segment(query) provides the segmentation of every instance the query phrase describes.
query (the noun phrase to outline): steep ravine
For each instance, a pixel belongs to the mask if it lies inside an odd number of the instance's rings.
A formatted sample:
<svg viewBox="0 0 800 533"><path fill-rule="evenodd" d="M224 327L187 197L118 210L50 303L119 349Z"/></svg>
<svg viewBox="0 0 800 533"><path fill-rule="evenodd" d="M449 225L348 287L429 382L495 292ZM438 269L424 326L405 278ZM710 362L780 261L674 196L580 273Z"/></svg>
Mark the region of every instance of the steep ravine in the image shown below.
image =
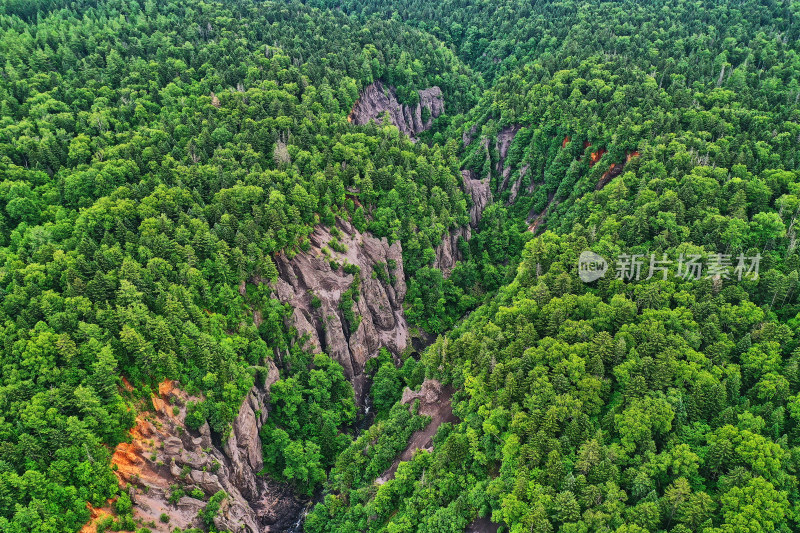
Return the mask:
<svg viewBox="0 0 800 533"><path fill-rule="evenodd" d="M206 423L195 432L185 427L186 403L192 399L176 382L164 381L152 399L152 411L141 413L131 433L131 442L119 444L112 459L121 485L127 489L134 505L134 517L153 531L167 533L177 528L203 527L198 514L207 504L190 493L199 487L207 497L221 490L228 495L215 520L216 528L245 533L266 533L276 531L300 531L309 503L298 498L289 487L257 474L264 468L259 432L269 415L269 387L279 378L277 365L269 361L269 375L247 394L227 441L212 433ZM280 277L271 285L276 297L293 308L290 320L300 336L305 336L308 350L327 353L340 363L353 388L357 405L363 410L368 404L369 379L364 372L366 362L384 347L397 356L407 349L419 349L433 340L424 334L413 337L403 311L406 288L401 245L360 232L348 221L339 219L333 228L318 225L310 236L310 248L291 257L283 253L274 258ZM433 119L444 111L439 88L420 91L420 104L413 108L397 103L393 90L376 83L366 89L350 117L354 123L363 123L386 112L402 132L412 137L430 126ZM481 178L468 171L462 171L463 189L472 199L469 224L449 231L436 249L435 266L448 274L460 257L458 239L469 240L492 197L488 177ZM423 431L410 443L406 455L411 456L416 448L430 446L430 436ZM169 501L175 486L186 492L175 504ZM430 118L422 122L422 108L429 110ZM103 508L94 513L101 519L106 513ZM167 523L161 522L162 513L170 518ZM90 522L85 531L94 531Z"/></svg>
<svg viewBox="0 0 800 533"><path fill-rule="evenodd" d="M245 533L286 532L293 524L302 507L301 502L287 486L257 475L263 468L262 447L259 432L269 413L269 388L278 378L278 368L269 361L269 372L262 382L253 387L244 400L227 441L223 444L205 422L197 431L190 430L185 423L187 401L200 399L189 396L176 381L161 382L157 394L152 396L152 411L141 412L131 433L131 442L118 444L113 454L112 464L122 487L126 488L133 504L133 517L154 532L168 533L177 528L183 529L204 527L198 513L205 508L207 502L191 494L198 488L206 498L223 490L227 495L214 521L217 529ZM185 494L174 503L169 501L176 488ZM83 530L94 532L91 522ZM162 514L170 518L166 523L161 520Z"/></svg>
<svg viewBox="0 0 800 533"><path fill-rule="evenodd" d="M127 487L134 505L134 517L155 532L169 533L176 527L181 529L203 526L198 514L207 503L190 494L197 487L208 497L223 489L228 495L215 521L218 528L235 532L264 533L275 531L301 531L306 506L287 486L258 475L263 467L262 447L259 433L269 414L269 388L279 377L277 366L270 360L268 376L247 394L227 441L211 432L207 423L194 432L185 425L186 403L200 398L191 398L176 382L164 381L152 399L152 410L141 412L131 433L131 442L119 444L112 459L121 486ZM290 258L284 255L275 258L280 277L273 286L276 296L294 309L291 320L300 335L308 335L307 348L313 351L325 351L342 364L346 376L353 385L357 404L364 408L368 384L364 371L365 362L383 347L398 355L411 345L411 337L403 309L406 288L401 246L356 230L349 222L339 220L334 228L318 226L311 236L311 248ZM171 486L179 486L185 493L176 503L170 503ZM99 519L107 513L98 509L95 514ZM169 517L167 524L160 520L162 513ZM358 289L347 294L355 282ZM95 531L91 522L85 531Z"/></svg>
<svg viewBox="0 0 800 533"><path fill-rule="evenodd" d="M358 125L380 120L382 115L386 114L393 125L397 126L400 131L415 140L417 135L431 127L434 119L443 114L445 105L440 88L436 86L418 91L420 102L413 106L402 104L397 100L395 88L377 81L364 88L348 117L351 123ZM449 230L435 250L436 255L433 266L441 270L447 278L455 264L463 258L458 246L459 238L468 241L471 237L472 231L477 228L484 210L492 201L490 186L490 176L481 177L468 170L462 170L463 190L471 197L470 224ZM504 159L518 127L512 134L502 133L497 143ZM423 111L430 115L423 121ZM464 141L468 144L466 131ZM501 142L505 143L500 149Z"/></svg>
<svg viewBox="0 0 800 533"><path fill-rule="evenodd" d="M279 377L277 366L270 360L268 376L252 388L244 400L227 441L213 434L206 423L194 432L185 425L186 402L201 399L190 397L177 382L164 381L152 399L152 409L141 412L131 433L131 443L122 443L116 448L112 461L122 487L126 487L134 506L134 517L155 532L168 533L177 527L183 529L203 526L198 514L207 503L191 495L194 489L201 488L206 498L221 490L228 495L215 521L217 528L244 533L266 533L276 531L302 531L302 522L308 506L287 487L258 474L263 468L262 446L259 433L269 414L269 388ZM325 351L342 364L346 376L353 385L357 403L362 409L367 405L368 379L364 372L365 363L383 347L398 355L408 348L418 349L433 340L427 336L413 339L403 311L406 288L401 245L360 232L347 221L338 220L334 228L318 226L310 237L311 248L290 258L285 255L275 257L280 277L273 285L274 295L293 307L292 324L301 336L307 335L307 348L313 351ZM174 503L169 502L175 486L186 493ZM98 509L93 514L100 520L110 509ZM93 532L96 520L88 524L84 531ZM170 518L168 522L161 522L162 513ZM350 319L344 310L350 305ZM455 261L449 251L447 261Z"/></svg>

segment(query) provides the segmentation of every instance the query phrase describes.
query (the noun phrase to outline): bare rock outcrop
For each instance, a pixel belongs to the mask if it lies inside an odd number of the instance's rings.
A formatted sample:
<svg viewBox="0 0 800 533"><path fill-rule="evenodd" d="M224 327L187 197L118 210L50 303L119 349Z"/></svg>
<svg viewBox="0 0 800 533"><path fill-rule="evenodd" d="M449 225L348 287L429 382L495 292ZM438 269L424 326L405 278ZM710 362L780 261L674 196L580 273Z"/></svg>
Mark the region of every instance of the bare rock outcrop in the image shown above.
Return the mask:
<svg viewBox="0 0 800 533"><path fill-rule="evenodd" d="M264 476L257 475L263 468L262 448L259 432L268 415L270 386L279 378L277 367L270 361L266 378L253 387L245 398L227 441L223 445L213 436L206 422L195 432L185 425L187 402L201 398L191 397L172 380L161 383L157 394L152 397L152 412L141 412L131 433L131 442L119 443L112 457L112 463L122 486L126 486L133 503L133 518L147 524L155 532L169 533L176 528L183 529L205 527L198 513L205 508L207 497L223 490L227 495L214 521L217 529L245 533L262 533L285 530L291 526L301 507L300 502L287 486L275 482ZM169 523L160 522L162 513L169 517ZM170 501L177 489L181 497Z"/></svg>
<svg viewBox="0 0 800 533"><path fill-rule="evenodd" d="M507 157L509 149L521 127L520 125L513 125L502 128L498 134L495 143L496 149L498 153L498 158L495 169L502 176L502 180L499 193L507 189L510 175L512 170L510 166L505 166L505 161Z"/></svg>
<svg viewBox="0 0 800 533"><path fill-rule="evenodd" d="M360 95L348 117L351 122L358 125L365 124L372 120L379 121L382 114L387 112L392 124L398 127L400 131L413 139L420 133L430 128L434 119L444 113L444 102L440 88L435 86L427 89L418 91L419 97L419 103L414 106L403 105L397 100L395 87L385 85L380 81L376 81L365 88ZM423 109L427 109L429 116L423 120Z"/></svg>
<svg viewBox="0 0 800 533"><path fill-rule="evenodd" d="M449 276L455 264L463 258L462 254L458 246L459 237L467 242L471 237L471 229L470 224L462 227L451 230L445 234L443 240L435 249L435 254L434 267L442 271L445 278Z"/></svg>
<svg viewBox="0 0 800 533"><path fill-rule="evenodd" d="M480 180L471 170L462 170L462 175L464 191L471 196L472 202L470 209L470 223L462 227L449 230L444 236L441 243L435 249L434 267L442 271L444 276L448 277L456 263L462 259L462 254L458 245L459 238L467 241L471 238L473 229L477 228L482 216L483 212L492 200L490 185L490 175Z"/></svg>
<svg viewBox="0 0 800 533"><path fill-rule="evenodd" d="M493 200L491 185L491 174L481 178L473 171L468 169L462 169L462 178L464 191L471 196L472 203L470 210L470 222L468 226L449 231L435 250L436 255L434 265L442 271L445 277L449 276L456 262L463 259L457 244L460 237L468 241L471 237L471 230L477 229L484 211ZM505 164L508 152L522 125L511 125L501 129L495 140L495 146L498 156L494 169L501 175L502 179L498 192L502 193L507 188L512 171L511 167ZM519 194L523 181L529 169L529 165L524 165L520 168L517 178L511 187L511 194L508 203L513 203ZM475 125L468 130L464 130L462 139L465 145L470 144L477 129ZM481 149L485 151L487 161L490 157L490 140L484 136L481 140Z"/></svg>
<svg viewBox="0 0 800 533"><path fill-rule="evenodd" d="M397 242L390 245L385 238L379 239L369 234L359 232L348 221L338 220L334 230L321 226L316 227L310 237L311 249L290 258L281 254L275 259L280 275L274 287L279 299L293 307L293 322L299 333L309 337L309 349L325 352L342 364L346 378L353 384L357 404L361 404L365 393L366 378L363 373L365 363L383 347L398 355L409 345L409 329L403 310L406 287L403 269L401 244ZM352 303L342 301L355 281L358 289ZM353 274L353 266L359 270Z"/></svg>
<svg viewBox="0 0 800 533"><path fill-rule="evenodd" d="M477 125L473 124L467 131L466 128L462 134L462 141L464 146L468 146L472 141L476 133L477 129Z"/></svg>
<svg viewBox="0 0 800 533"><path fill-rule="evenodd" d="M430 423L410 436L407 447L396 458L391 467L375 481L379 484L384 483L393 477L400 463L411 460L418 449L433 450L433 437L443 422L455 423L459 419L453 414L451 399L455 389L451 386L444 386L438 380L426 379L418 391L413 391L406 387L402 393L401 403L408 405L411 411L417 399L419 402L418 415L431 417Z"/></svg>
<svg viewBox="0 0 800 533"><path fill-rule="evenodd" d="M480 180L471 170L462 170L462 175L465 192L469 194L472 200L472 205L470 209L470 223L473 229L477 227L482 216L483 212L492 200L492 196L490 186L490 175Z"/></svg>
<svg viewBox="0 0 800 533"><path fill-rule="evenodd" d="M625 160L621 163L614 163L610 164L609 168L601 177L596 186L596 190L601 190L615 178L621 175L625 167L632 159L641 156L638 151L628 152Z"/></svg>
<svg viewBox="0 0 800 533"><path fill-rule="evenodd" d="M510 179L514 170L511 166L506 164L509 150L513 143L522 126L518 124L514 124L502 128L497 134L494 140L495 150L497 154L497 158L494 164L494 169L499 176L500 180L496 193L501 194L505 191L511 188L511 192L508 204L514 203L521 189L522 183L529 169L529 165L522 165L519 169L516 180L510 185ZM492 157L489 150L490 142L490 138L484 137L481 140L481 148L485 151L487 162ZM472 142L472 137L464 132L463 139L465 146ZM461 170L465 175L465 186L467 185L466 180L466 171Z"/></svg>
<svg viewBox="0 0 800 533"><path fill-rule="evenodd" d="M432 379L425 379L418 391L414 391L407 387L403 391L401 398L401 403L411 406L416 400L420 401L418 414L425 416L435 416L444 415L445 418L449 418L451 412L450 405L450 398L453 393L453 389L442 385L438 380Z"/></svg>
<svg viewBox="0 0 800 533"><path fill-rule="evenodd" d="M511 193L507 205L513 204L517 197L521 188L522 182L526 175L530 167L530 164L524 164L519 170L518 176L511 188ZM531 188L529 192L533 192Z"/></svg>

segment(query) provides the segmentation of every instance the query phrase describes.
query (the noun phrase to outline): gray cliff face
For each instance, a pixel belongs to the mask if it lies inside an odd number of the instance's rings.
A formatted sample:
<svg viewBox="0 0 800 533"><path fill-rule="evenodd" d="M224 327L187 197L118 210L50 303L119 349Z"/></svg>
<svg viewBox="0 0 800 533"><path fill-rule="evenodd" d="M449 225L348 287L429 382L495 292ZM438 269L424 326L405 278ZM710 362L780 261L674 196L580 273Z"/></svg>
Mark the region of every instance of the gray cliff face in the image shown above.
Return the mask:
<svg viewBox="0 0 800 533"><path fill-rule="evenodd" d="M497 155L497 159L494 164L494 169L499 175L500 181L496 191L498 195L510 189L510 195L505 205L513 204L518 197L530 169L528 164L521 165L515 173L511 166L506 164L509 150L522 126L516 124L503 127L494 138L494 144ZM473 199L473 207L471 211L472 227L476 227L481 214L492 198L489 183L489 176L481 180L477 180L473 172L466 170L461 170L464 177L465 191L470 193ZM481 140L481 147L485 152L487 161L491 158L490 149L490 138L484 136ZM465 146L471 143L476 127L463 133L463 141ZM526 189L528 193L532 192L534 185L531 181L533 177L529 175ZM516 177L511 181L512 174ZM468 177L472 179L468 181Z"/></svg>
<svg viewBox="0 0 800 533"><path fill-rule="evenodd" d="M356 102L348 118L353 123L358 125L365 124L372 120L380 122L383 112L387 112L391 122L403 133L413 139L420 133L430 128L434 119L444 113L444 101L439 87L433 87L419 91L419 103L413 107L398 103L394 87L386 86L380 81L376 81L365 88ZM427 109L431 115L426 120L422 120L422 109Z"/></svg>
<svg viewBox="0 0 800 533"><path fill-rule="evenodd" d="M471 238L471 227L468 225L451 230L445 234L442 241L435 249L435 254L434 267L442 271L444 277L448 278L455 264L463 258L462 254L458 247L458 240L461 238L467 241Z"/></svg>
<svg viewBox="0 0 800 533"><path fill-rule="evenodd" d="M467 241L471 238L472 230L477 228L484 210L492 202L492 196L490 188L490 176L480 179L471 170L462 170L462 175L464 191L471 196L472 202L470 209L470 223L465 226L449 230L444 236L441 243L435 249L434 267L440 269L445 277L449 276L456 262L462 260L462 254L458 247L459 238Z"/></svg>
<svg viewBox="0 0 800 533"><path fill-rule="evenodd" d="M506 190L508 186L509 179L512 169L504 164L510 147L516 135L521 128L521 125L505 126L498 134L495 142L495 146L498 153L498 160L495 167L498 173L502 176L502 180L499 192Z"/></svg>
<svg viewBox="0 0 800 533"><path fill-rule="evenodd" d="M497 159L494 164L494 169L499 175L500 181L496 191L498 195L510 188L510 195L507 205L513 203L518 196L529 168L527 164L520 166L513 183L510 183L514 169L506 163L509 150L522 126L516 124L503 127L494 138L494 145L497 155ZM481 140L481 146L486 155L486 159L490 160L491 156L489 148L490 144L490 138L484 136ZM473 127L470 131L470 136L464 131L463 138L465 146L472 142ZM528 187L529 193L532 188ZM465 175L465 186L466 184L466 173Z"/></svg>
<svg viewBox="0 0 800 533"><path fill-rule="evenodd" d="M473 229L477 228L482 216L483 212L492 200L492 196L490 188L490 175L480 180L471 170L462 170L462 176L465 192L469 194L472 200L472 205L470 209L470 224Z"/></svg>
<svg viewBox="0 0 800 533"><path fill-rule="evenodd" d="M159 395L154 397L152 414L140 416L133 431L133 442L119 445L113 457L121 483L127 484L134 506L134 518L154 523L153 531L167 533L176 528L204 527L197 513L205 508L206 502L191 496L191 491L199 487L208 497L221 490L228 494L215 520L217 529L245 533L263 533L288 530L300 508L300 503L287 487L256 474L263 468L262 447L259 432L267 418L269 409L269 388L279 377L277 368L270 360L268 375L264 382L253 387L245 399L227 441L223 444L213 437L207 423L194 432L185 426L186 404L193 399L174 382L164 382L159 388ZM175 505L169 502L172 484L178 486L187 493ZM160 522L162 512L171 518L168 524Z"/></svg>
<svg viewBox="0 0 800 533"><path fill-rule="evenodd" d="M520 169L516 180L512 186L511 190L511 194L508 201L507 205L514 203L519 193L522 183L522 182L528 171L530 166L529 164L524 164ZM529 192L533 191L532 185L528 185Z"/></svg>
<svg viewBox="0 0 800 533"><path fill-rule="evenodd" d="M464 191L471 196L472 203L470 210L470 222L469 226L449 231L435 250L436 254L434 266L442 271L445 277L449 276L455 263L462 259L457 243L459 237L468 240L471 236L471 230L477 229L485 209L493 200L490 174L481 179L474 171L467 169L462 169L462 178ZM505 164L509 149L522 126L513 125L502 128L495 139L495 146L498 156L494 169L500 174L502 180L497 193L501 193L509 187L509 183L513 168ZM528 172L530 165L523 165L519 170L517 177L511 187L511 192L508 204L513 203L518 196L524 179ZM462 139L465 146L473 142L477 127L473 126L468 130L464 130ZM490 139L484 136L481 140L481 149L485 151L487 160L491 157L489 148L490 144Z"/></svg>
<svg viewBox="0 0 800 533"><path fill-rule="evenodd" d="M477 228L485 208L493 201L490 186L490 176L480 179L471 170L462 170L462 176L464 191L472 198L472 205L470 209L470 223L465 226L449 230L444 236L442 241L435 249L435 256L434 267L440 269L445 277L449 276L456 263L463 258L458 246L459 237L466 241L471 238L472 230Z"/></svg>
<svg viewBox="0 0 800 533"><path fill-rule="evenodd" d="M343 366L346 378L353 384L357 404L361 404L365 394L366 379L363 373L365 363L383 347L398 355L409 345L409 330L402 306L406 293L400 242L389 245L386 239L378 239L367 233L361 234L348 221L337 220L338 244L331 243L334 236L327 227L317 226L310 237L311 249L290 259L281 254L275 261L281 276L274 287L279 299L293 307L293 320L298 332L309 336L309 347L314 351L325 351ZM352 308L357 324L349 324L346 315L341 308L342 295L350 288L356 275L360 277L358 297ZM347 264L358 266L360 273L348 274L343 267ZM333 249L342 245L347 248L344 252Z"/></svg>
<svg viewBox="0 0 800 533"><path fill-rule="evenodd" d="M468 130L465 129L462 134L462 141L464 146L468 146L472 141L476 133L477 129L477 124L473 124Z"/></svg>

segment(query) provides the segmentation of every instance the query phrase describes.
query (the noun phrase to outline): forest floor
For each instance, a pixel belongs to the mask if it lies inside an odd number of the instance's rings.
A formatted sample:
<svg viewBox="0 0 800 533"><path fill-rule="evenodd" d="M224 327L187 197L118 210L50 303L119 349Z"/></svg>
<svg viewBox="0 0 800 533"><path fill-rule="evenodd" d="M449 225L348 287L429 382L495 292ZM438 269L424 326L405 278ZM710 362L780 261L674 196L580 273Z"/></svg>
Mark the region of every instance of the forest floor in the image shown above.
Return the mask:
<svg viewBox="0 0 800 533"><path fill-rule="evenodd" d="M488 516L483 518L477 518L466 527L465 533L495 533L499 530L499 525L492 522Z"/></svg>

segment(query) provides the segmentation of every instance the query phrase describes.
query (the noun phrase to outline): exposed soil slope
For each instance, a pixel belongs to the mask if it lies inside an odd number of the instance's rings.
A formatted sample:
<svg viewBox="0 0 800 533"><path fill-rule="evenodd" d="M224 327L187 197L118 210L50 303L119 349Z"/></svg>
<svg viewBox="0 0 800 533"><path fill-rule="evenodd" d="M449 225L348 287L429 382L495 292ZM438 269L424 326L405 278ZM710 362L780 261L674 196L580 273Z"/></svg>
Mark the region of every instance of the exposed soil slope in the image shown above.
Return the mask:
<svg viewBox="0 0 800 533"><path fill-rule="evenodd" d="M236 532L263 533L286 530L292 524L301 504L288 487L256 474L263 469L262 449L259 432L268 415L269 387L279 378L277 369L270 361L270 371L265 381L251 389L243 403L230 435L224 444L212 435L207 423L194 432L185 426L186 402L195 399L179 388L178 382L165 381L160 384L158 394L152 396L152 411L140 413L130 433L131 440L116 447L111 461L122 487L126 488L134 505L133 517L155 532L168 533L177 528L183 529L204 526L198 514L206 505L205 499L221 490L228 495L214 521L218 529ZM108 514L107 509L93 511L93 520L82 529L87 533L95 531L96 522ZM173 503L168 501L177 487L186 494ZM194 498L191 494L197 488L205 495L203 499ZM171 518L166 524L159 521L163 512Z"/></svg>

